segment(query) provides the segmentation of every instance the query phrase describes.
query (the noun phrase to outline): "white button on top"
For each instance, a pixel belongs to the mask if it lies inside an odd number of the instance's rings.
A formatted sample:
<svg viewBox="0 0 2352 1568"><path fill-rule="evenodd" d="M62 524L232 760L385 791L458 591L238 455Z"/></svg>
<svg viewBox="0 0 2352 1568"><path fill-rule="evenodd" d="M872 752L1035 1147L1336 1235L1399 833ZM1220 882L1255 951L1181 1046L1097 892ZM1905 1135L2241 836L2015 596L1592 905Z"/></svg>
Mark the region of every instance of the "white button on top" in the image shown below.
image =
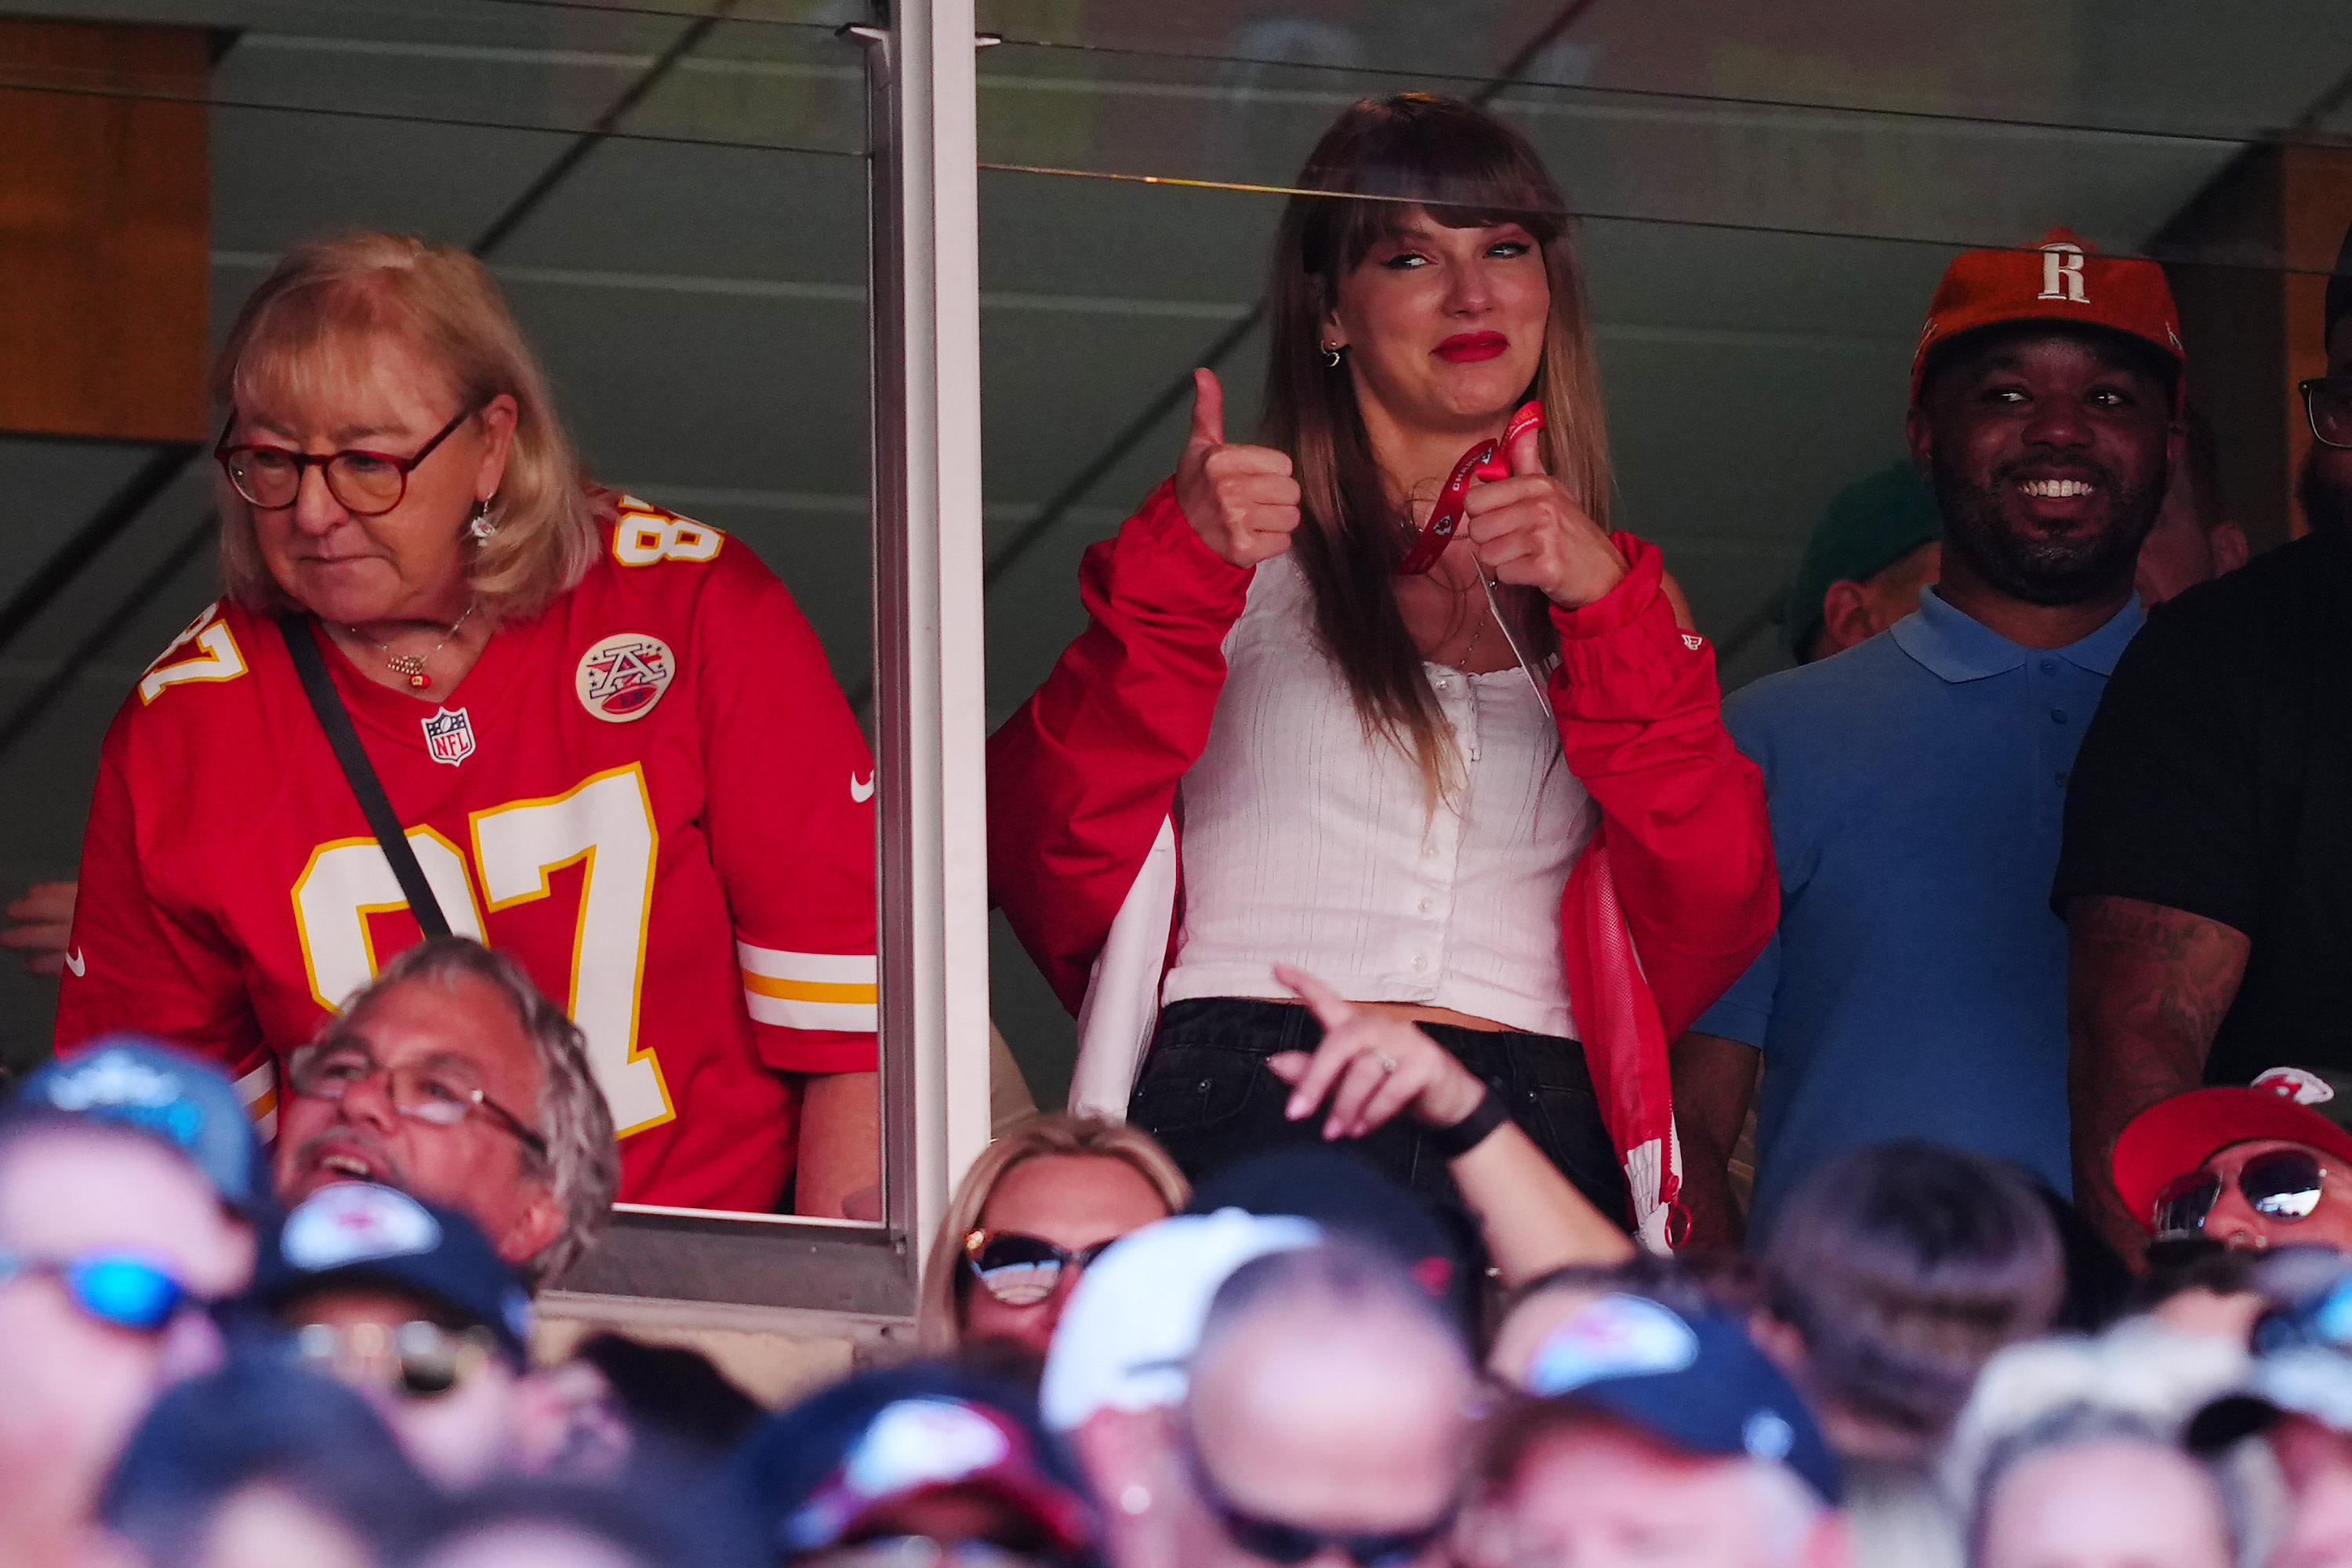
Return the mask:
<svg viewBox="0 0 2352 1568"><path fill-rule="evenodd" d="M1437 858L1439 853L1438 848L1433 844L1424 844L1422 850L1422 855L1424 859L1433 859Z"/></svg>
<svg viewBox="0 0 2352 1568"><path fill-rule="evenodd" d="M1415 955L1411 965L1416 972L1424 971L1428 965L1428 961L1425 955Z"/></svg>
<svg viewBox="0 0 2352 1568"><path fill-rule="evenodd" d="M1434 902L1433 899L1424 896L1419 901L1417 907L1419 912L1425 914L1431 913L1434 907Z"/></svg>

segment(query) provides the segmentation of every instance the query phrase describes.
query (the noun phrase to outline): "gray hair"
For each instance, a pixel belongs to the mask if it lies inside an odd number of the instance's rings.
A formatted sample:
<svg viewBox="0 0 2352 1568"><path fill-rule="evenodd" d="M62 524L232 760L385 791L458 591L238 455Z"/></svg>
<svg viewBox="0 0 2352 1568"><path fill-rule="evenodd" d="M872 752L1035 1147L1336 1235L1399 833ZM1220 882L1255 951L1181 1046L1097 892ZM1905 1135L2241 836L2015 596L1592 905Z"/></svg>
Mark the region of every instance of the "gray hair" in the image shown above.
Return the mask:
<svg viewBox="0 0 2352 1568"><path fill-rule="evenodd" d="M533 1127L547 1145L544 1157L524 1151L562 1209L563 1226L554 1239L520 1268L534 1289L558 1278L592 1247L607 1216L620 1181L619 1153L609 1110L592 1073L582 1031L512 960L466 936L430 937L395 956L370 984L348 997L340 1016L321 1035L322 1040L360 1020L373 1002L394 986L412 981L446 986L467 975L492 985L509 1003L532 1046L542 1077Z"/></svg>

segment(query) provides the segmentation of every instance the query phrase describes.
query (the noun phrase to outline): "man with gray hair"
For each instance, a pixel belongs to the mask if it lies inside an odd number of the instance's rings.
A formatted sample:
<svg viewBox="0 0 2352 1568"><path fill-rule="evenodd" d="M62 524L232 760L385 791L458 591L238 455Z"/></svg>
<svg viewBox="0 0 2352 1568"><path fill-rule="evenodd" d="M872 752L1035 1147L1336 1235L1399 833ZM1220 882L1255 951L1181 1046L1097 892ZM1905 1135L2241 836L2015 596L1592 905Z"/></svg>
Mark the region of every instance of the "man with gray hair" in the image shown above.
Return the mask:
<svg viewBox="0 0 2352 1568"><path fill-rule="evenodd" d="M336 1181L385 1184L466 1213L535 1289L558 1277L593 1244L618 1185L619 1158L609 1113L589 1068L581 1032L514 963L468 938L442 936L403 951L289 1059L278 1125L275 1183L278 1198L290 1205Z"/></svg>

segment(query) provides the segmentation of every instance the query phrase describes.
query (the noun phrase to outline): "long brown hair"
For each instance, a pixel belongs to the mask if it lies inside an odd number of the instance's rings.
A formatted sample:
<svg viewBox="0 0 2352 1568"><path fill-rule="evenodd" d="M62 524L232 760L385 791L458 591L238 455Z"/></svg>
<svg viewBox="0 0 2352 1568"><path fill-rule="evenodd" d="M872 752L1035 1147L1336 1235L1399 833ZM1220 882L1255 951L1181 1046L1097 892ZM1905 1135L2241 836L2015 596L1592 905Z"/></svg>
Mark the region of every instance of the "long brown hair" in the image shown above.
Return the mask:
<svg viewBox="0 0 2352 1568"><path fill-rule="evenodd" d="M1269 353L1263 440L1293 457L1306 515L1295 548L1312 592L1319 637L1346 680L1367 731L1389 736L1416 759L1433 805L1456 773L1454 745L1392 592L1410 512L1379 467L1347 371L1328 366L1318 342L1344 279L1419 209L1448 228L1519 223L1538 244L1550 289L1544 353L1529 392L1546 404L1543 460L1596 521L1608 528L1612 489L1602 408L1580 262L1571 241L1567 205L1531 144L1475 106L1433 94L1410 93L1355 104L1338 119L1310 153L1276 232L1269 289ZM1530 657L1549 656L1557 647L1547 604L1535 590L1509 588L1499 600Z"/></svg>

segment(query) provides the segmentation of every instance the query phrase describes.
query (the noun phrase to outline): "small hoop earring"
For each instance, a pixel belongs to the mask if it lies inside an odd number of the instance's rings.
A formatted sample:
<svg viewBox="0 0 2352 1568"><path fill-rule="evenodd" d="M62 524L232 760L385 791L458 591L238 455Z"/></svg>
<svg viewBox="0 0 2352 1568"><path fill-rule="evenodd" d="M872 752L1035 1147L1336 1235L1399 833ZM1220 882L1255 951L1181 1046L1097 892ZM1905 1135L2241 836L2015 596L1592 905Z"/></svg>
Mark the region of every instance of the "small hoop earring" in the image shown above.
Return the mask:
<svg viewBox="0 0 2352 1568"><path fill-rule="evenodd" d="M487 542L494 536L499 525L490 515L488 500L478 500L466 528L467 534L478 542Z"/></svg>
<svg viewBox="0 0 2352 1568"><path fill-rule="evenodd" d="M1328 368L1336 368L1341 363L1341 346L1327 343L1320 345L1320 350Z"/></svg>

